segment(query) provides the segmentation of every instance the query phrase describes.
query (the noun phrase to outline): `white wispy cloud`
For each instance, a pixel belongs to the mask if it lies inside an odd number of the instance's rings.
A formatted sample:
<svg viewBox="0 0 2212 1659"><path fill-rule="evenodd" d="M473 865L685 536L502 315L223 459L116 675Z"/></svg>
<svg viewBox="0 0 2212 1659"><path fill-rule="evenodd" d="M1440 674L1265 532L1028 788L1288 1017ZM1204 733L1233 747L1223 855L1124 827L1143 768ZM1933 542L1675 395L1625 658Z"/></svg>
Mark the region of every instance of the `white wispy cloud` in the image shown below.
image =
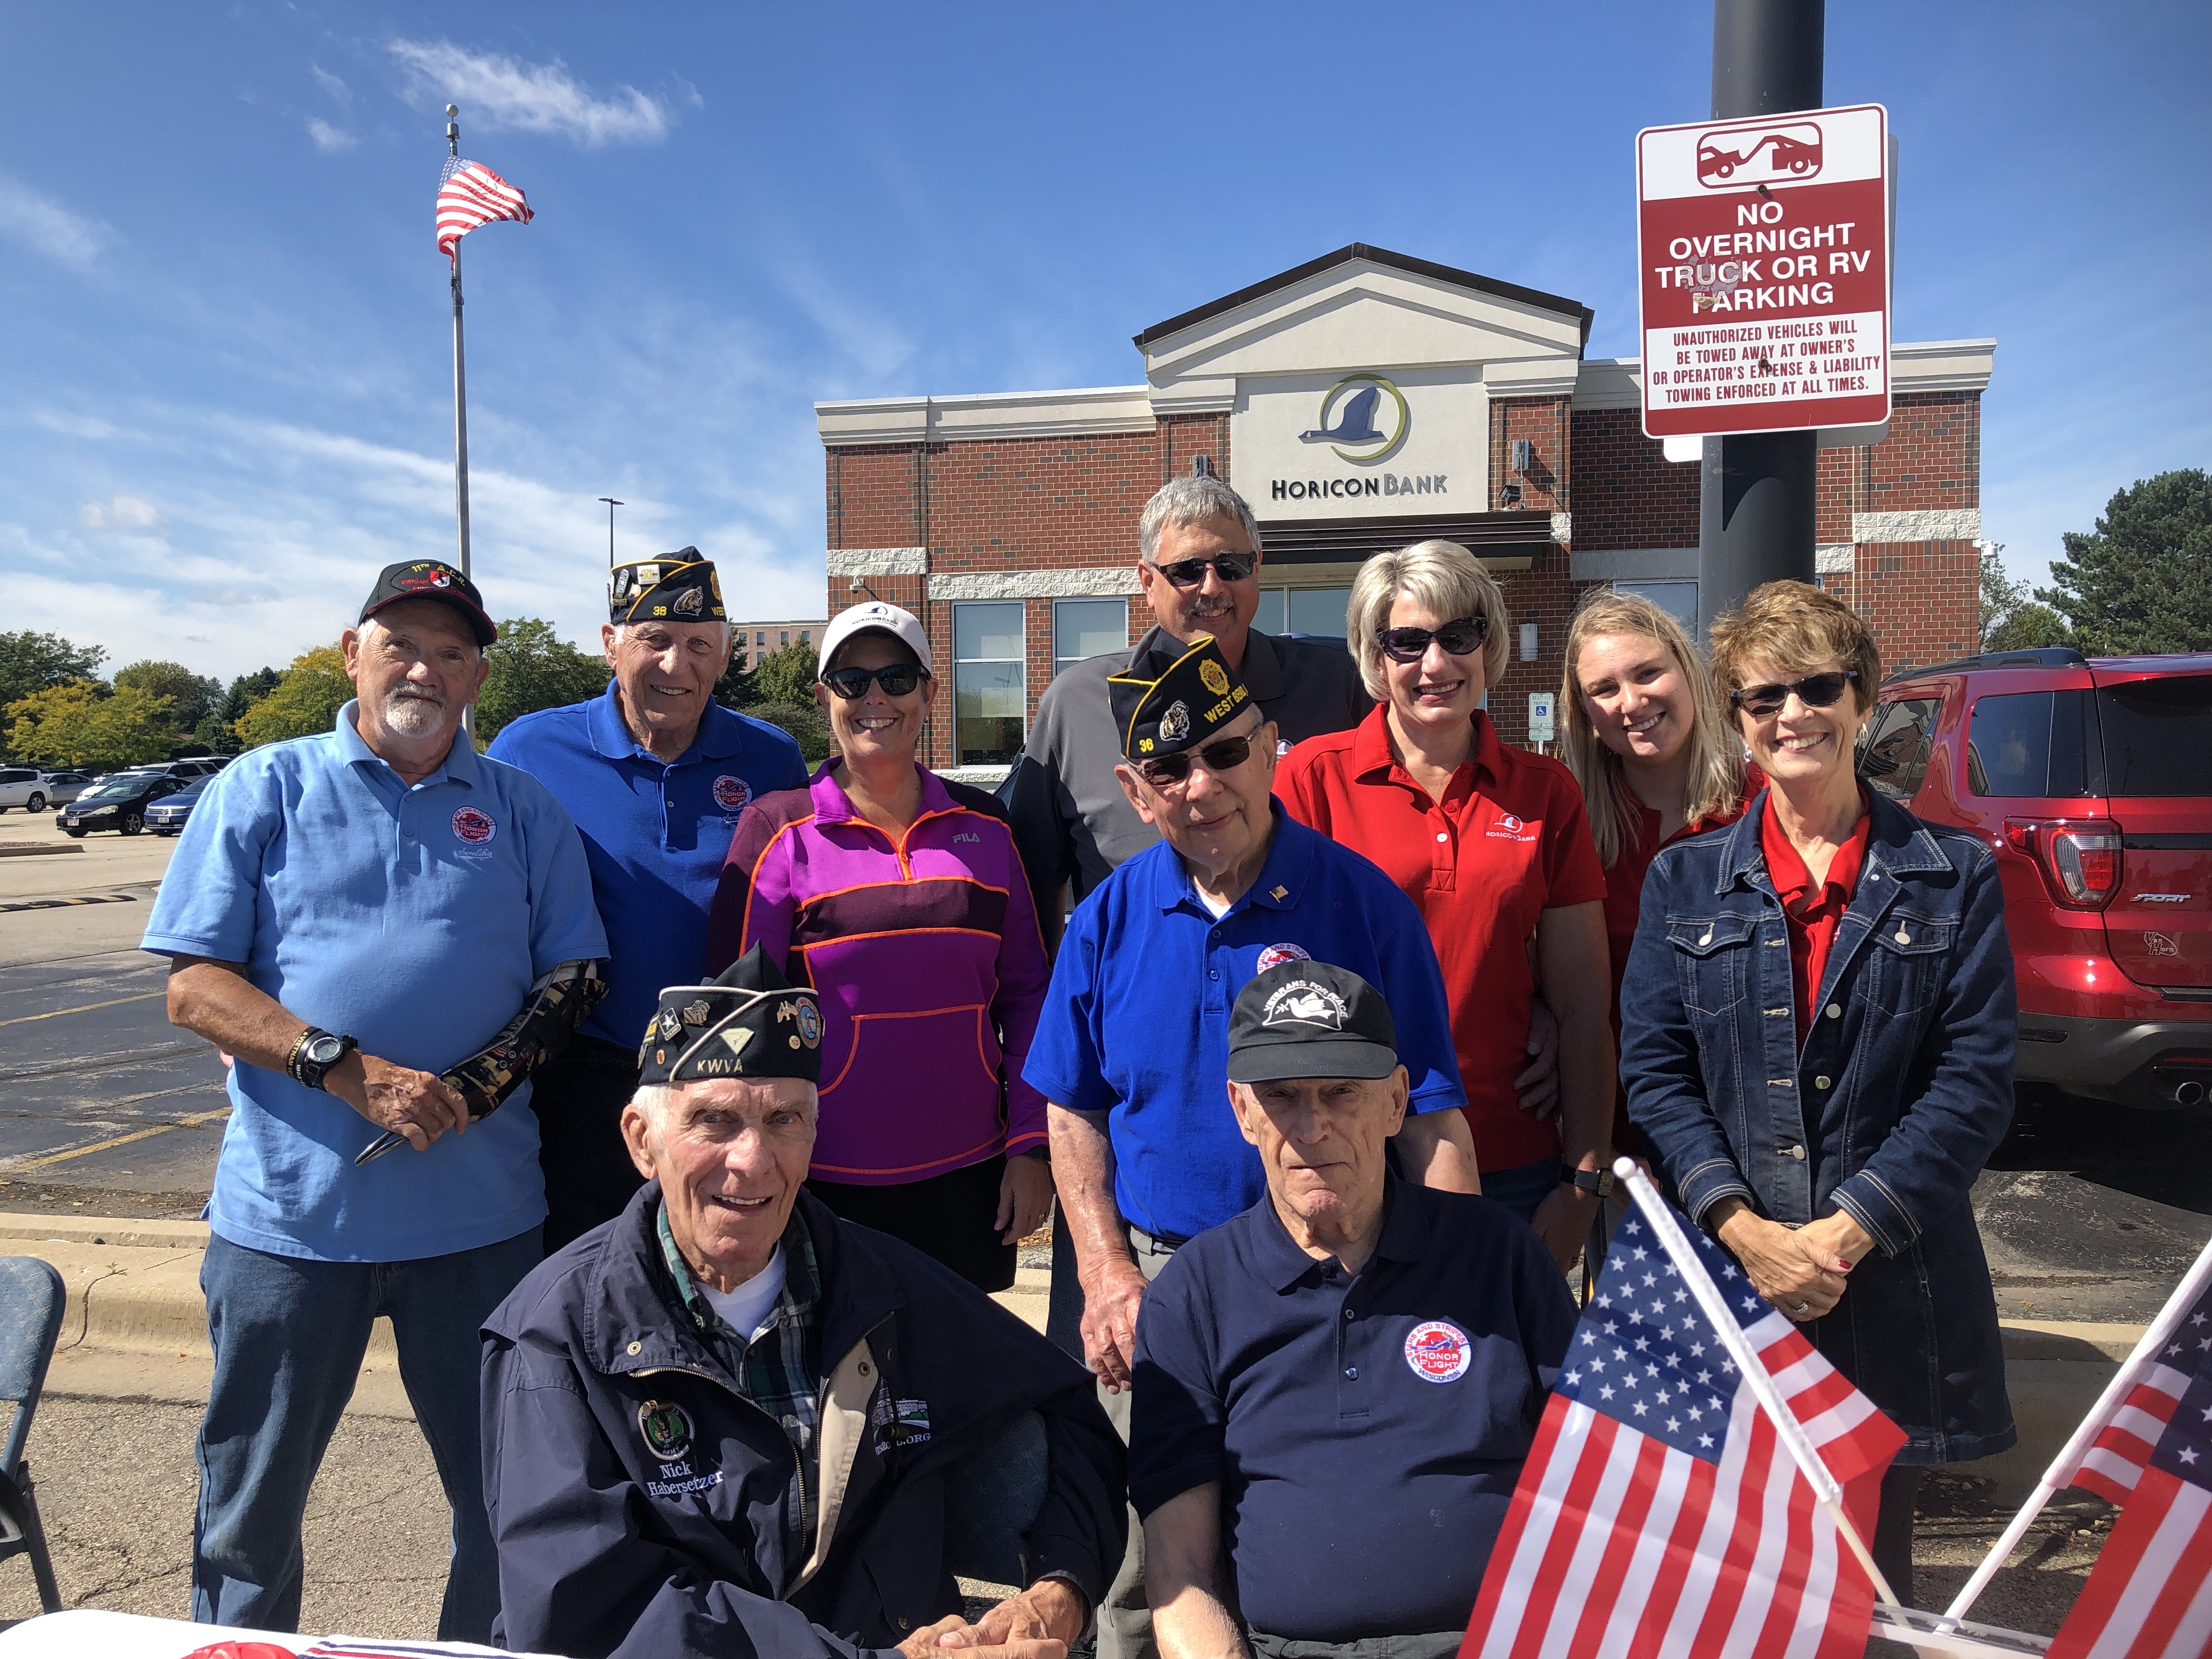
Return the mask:
<svg viewBox="0 0 2212 1659"><path fill-rule="evenodd" d="M354 99L351 88L341 77L323 69L319 64L311 62L309 65L310 73L328 95L341 105L349 106Z"/></svg>
<svg viewBox="0 0 2212 1659"><path fill-rule="evenodd" d="M319 118L310 118L306 123L311 137L318 149L326 154L340 151L352 147L357 141L354 135Z"/></svg>
<svg viewBox="0 0 2212 1659"><path fill-rule="evenodd" d="M564 63L530 64L500 53L472 52L452 42L394 40L386 48L407 73L409 95L425 100L458 103L471 125L565 137L591 148L611 143L661 142L670 128L669 111L662 102L625 83L605 99L595 96L571 77Z"/></svg>
<svg viewBox="0 0 2212 1659"><path fill-rule="evenodd" d="M79 505L78 520L88 529L125 534L143 534L157 532L164 527L163 517L153 504L137 495L120 493L106 501L88 501Z"/></svg>
<svg viewBox="0 0 2212 1659"><path fill-rule="evenodd" d="M102 222L77 214L9 174L0 173L0 234L9 237L60 263L81 269L90 267L106 248L118 240L116 233Z"/></svg>

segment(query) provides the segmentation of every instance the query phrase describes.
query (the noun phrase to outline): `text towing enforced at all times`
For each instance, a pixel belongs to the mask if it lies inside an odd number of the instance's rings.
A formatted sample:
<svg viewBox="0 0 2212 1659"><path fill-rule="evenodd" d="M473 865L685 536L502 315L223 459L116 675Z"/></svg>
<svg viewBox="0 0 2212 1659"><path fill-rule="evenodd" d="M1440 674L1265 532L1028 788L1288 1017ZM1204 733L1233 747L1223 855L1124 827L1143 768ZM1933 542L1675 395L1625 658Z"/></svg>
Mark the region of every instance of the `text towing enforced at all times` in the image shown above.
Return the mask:
<svg viewBox="0 0 2212 1659"><path fill-rule="evenodd" d="M1363 373L1345 376L1322 395L1316 426L1297 434L1299 442L1360 470L1320 477L1271 479L1270 499L1278 501L1447 494L1448 475L1428 473L1406 475L1379 468L1403 448L1412 428L1410 404L1401 387L1382 375Z"/></svg>
<svg viewBox="0 0 2212 1659"><path fill-rule="evenodd" d="M1655 438L1878 424L1889 417L1890 240L1887 113L1869 105L1732 122L1650 128L1638 134L1638 233L1645 434Z"/></svg>

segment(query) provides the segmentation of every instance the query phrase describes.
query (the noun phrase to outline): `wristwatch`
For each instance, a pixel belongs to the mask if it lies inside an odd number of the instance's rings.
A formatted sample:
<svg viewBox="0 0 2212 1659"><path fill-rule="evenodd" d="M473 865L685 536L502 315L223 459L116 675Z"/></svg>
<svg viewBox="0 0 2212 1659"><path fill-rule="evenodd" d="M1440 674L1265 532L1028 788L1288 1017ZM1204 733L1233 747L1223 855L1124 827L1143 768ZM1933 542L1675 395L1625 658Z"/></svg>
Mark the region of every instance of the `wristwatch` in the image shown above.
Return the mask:
<svg viewBox="0 0 2212 1659"><path fill-rule="evenodd" d="M1572 1186L1583 1191L1593 1194L1601 1199L1611 1197L1615 1188L1615 1176L1610 1170L1578 1170L1563 1164L1560 1172L1561 1184Z"/></svg>
<svg viewBox="0 0 2212 1659"><path fill-rule="evenodd" d="M287 1063L291 1076L306 1087L322 1090L327 1073L358 1048L357 1041L352 1035L337 1035L308 1025L296 1039Z"/></svg>

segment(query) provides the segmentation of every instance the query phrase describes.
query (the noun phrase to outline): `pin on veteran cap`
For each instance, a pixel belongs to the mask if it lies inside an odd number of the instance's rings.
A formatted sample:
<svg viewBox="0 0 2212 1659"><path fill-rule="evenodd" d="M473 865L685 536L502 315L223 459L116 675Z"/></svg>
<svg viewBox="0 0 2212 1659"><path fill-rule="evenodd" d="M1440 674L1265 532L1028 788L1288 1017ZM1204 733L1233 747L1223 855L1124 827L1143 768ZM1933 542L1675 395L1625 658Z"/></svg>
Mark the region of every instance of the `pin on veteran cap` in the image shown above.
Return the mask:
<svg viewBox="0 0 2212 1659"><path fill-rule="evenodd" d="M792 986L757 944L710 984L665 988L647 1026L639 1054L641 1085L671 1085L716 1078L796 1078L819 1084L823 1019L815 991Z"/></svg>
<svg viewBox="0 0 2212 1659"><path fill-rule="evenodd" d="M488 647L497 640L497 631L474 584L456 568L436 560L416 560L386 565L362 610L356 626L392 605L418 599L437 602L458 612L469 624L479 647Z"/></svg>
<svg viewBox="0 0 2212 1659"><path fill-rule="evenodd" d="M656 620L683 622L727 621L716 568L692 546L669 554L617 565L611 571L609 596L610 620L617 623Z"/></svg>
<svg viewBox="0 0 2212 1659"><path fill-rule="evenodd" d="M1212 637L1202 635L1170 661L1155 653L1108 680L1109 693L1125 757L1133 762L1149 759L1201 745L1249 705L1249 691L1226 661Z"/></svg>
<svg viewBox="0 0 2212 1659"><path fill-rule="evenodd" d="M1293 960L1267 969L1245 986L1234 1004L1230 1024L1228 1079L1246 1085L1290 1079L1332 1078L1376 1079L1389 1077L1398 1066L1393 1017L1382 994L1358 975L1339 967L1309 960Z"/></svg>

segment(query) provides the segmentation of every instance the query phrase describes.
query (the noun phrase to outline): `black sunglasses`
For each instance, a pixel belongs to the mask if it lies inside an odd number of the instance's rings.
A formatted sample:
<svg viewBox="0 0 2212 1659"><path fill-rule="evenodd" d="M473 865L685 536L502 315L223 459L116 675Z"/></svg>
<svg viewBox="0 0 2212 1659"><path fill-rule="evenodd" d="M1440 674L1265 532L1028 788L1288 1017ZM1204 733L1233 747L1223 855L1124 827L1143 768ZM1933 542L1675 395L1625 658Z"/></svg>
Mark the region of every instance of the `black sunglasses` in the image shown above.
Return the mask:
<svg viewBox="0 0 2212 1659"><path fill-rule="evenodd" d="M1793 692L1807 708L1826 708L1840 700L1847 685L1859 679L1856 671L1844 670L1812 675L1788 684L1770 684L1742 688L1729 693L1730 704L1759 718L1778 714Z"/></svg>
<svg viewBox="0 0 2212 1659"><path fill-rule="evenodd" d="M1220 774L1242 765L1248 758L1254 738L1249 735L1218 740L1194 751L1183 751L1139 763L1137 769L1148 783L1159 789L1173 787L1187 780L1194 757L1203 763L1209 773Z"/></svg>
<svg viewBox="0 0 2212 1659"><path fill-rule="evenodd" d="M1434 630L1411 627L1380 629L1376 640L1383 653L1395 662L1408 665L1419 662L1433 641L1450 655L1468 655L1486 640L1490 623L1487 615L1480 614L1449 623Z"/></svg>
<svg viewBox="0 0 2212 1659"><path fill-rule="evenodd" d="M920 682L930 676L916 664L893 664L872 670L854 666L837 669L821 676L823 680L842 700L854 701L865 696L872 682L879 684L887 696L900 697L914 692Z"/></svg>
<svg viewBox="0 0 2212 1659"><path fill-rule="evenodd" d="M1254 553L1224 552L1207 558L1191 558L1167 565L1155 564L1151 566L1180 590L1200 586L1210 564L1224 584L1249 579L1256 566L1259 556Z"/></svg>

